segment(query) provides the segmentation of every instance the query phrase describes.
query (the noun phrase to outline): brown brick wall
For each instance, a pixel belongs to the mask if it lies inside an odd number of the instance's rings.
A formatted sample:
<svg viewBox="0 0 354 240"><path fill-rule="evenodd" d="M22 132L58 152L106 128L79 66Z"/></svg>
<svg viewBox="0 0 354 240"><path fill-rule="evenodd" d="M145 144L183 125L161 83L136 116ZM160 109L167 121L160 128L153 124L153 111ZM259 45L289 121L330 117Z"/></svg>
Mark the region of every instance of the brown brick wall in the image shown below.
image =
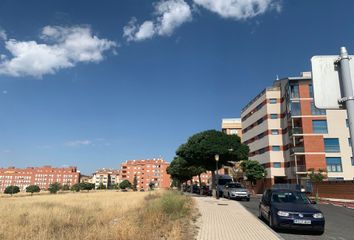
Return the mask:
<svg viewBox="0 0 354 240"><path fill-rule="evenodd" d="M347 199L349 199L354 200L354 181L347 181L335 182L327 181L329 182L325 182L314 184L313 185L313 191L312 196L315 196L318 188L318 191L319 197L326 198Z"/></svg>
<svg viewBox="0 0 354 240"><path fill-rule="evenodd" d="M325 154L317 154L315 155L306 155L305 160L306 164L306 168L308 169L313 168L316 170L320 169L325 170L326 170L326 167Z"/></svg>
<svg viewBox="0 0 354 240"><path fill-rule="evenodd" d="M324 144L323 137L322 135L320 136L305 136L303 137L304 141L304 146L305 152L324 152Z"/></svg>

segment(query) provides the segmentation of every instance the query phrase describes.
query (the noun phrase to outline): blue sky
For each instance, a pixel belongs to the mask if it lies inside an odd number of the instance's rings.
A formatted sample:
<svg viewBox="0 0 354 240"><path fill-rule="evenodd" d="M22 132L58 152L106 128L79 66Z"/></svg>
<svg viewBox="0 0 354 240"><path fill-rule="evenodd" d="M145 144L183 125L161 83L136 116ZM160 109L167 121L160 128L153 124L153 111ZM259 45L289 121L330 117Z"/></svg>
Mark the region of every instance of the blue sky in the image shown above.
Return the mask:
<svg viewBox="0 0 354 240"><path fill-rule="evenodd" d="M20 167L50 165L56 166L75 165L84 173L90 173L101 167L118 167L120 162L130 159L152 158L161 156L170 162L178 146L194 133L209 129L220 129L221 118L238 117L243 106L262 89L270 85L276 77L295 76L302 71L310 70L310 59L312 55L337 54L340 46L345 45L350 52L354 52L354 26L352 17L354 2L349 0L337 1L301 1L251 0L252 6L244 0L184 0L144 1L139 0L101 1L38 1L0 0L0 167L15 166Z"/></svg>

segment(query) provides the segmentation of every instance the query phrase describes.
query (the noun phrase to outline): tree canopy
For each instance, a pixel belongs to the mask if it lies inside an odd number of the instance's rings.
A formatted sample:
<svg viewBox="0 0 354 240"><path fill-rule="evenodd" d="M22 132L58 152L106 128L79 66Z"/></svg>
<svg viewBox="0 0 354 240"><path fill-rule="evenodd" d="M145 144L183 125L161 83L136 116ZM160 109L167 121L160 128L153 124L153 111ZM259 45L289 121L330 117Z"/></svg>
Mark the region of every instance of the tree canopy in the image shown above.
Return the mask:
<svg viewBox="0 0 354 240"><path fill-rule="evenodd" d="M7 186L4 191L5 194L9 194L13 195L11 194L15 194L19 192L20 192L20 190L18 186L14 186L10 185L12 186Z"/></svg>
<svg viewBox="0 0 354 240"><path fill-rule="evenodd" d="M26 192L31 193L32 196L33 194L34 193L40 192L40 187L36 185L31 185L27 187L26 188Z"/></svg>
<svg viewBox="0 0 354 240"><path fill-rule="evenodd" d="M242 170L247 178L247 180L251 182L252 184L256 184L256 181L262 179L267 175L267 171L266 170L258 161L252 160L244 160L246 161L242 161L240 165L242 169Z"/></svg>
<svg viewBox="0 0 354 240"><path fill-rule="evenodd" d="M220 169L224 165L229 166L231 165L230 161L235 162L248 159L248 154L249 150L248 146L242 144L240 138L236 135L229 135L220 131L214 130L208 130L203 132L195 134L188 139L187 143L183 144L177 149L176 154L181 157L187 161L189 165L194 166L201 167L205 169L205 170L214 171L216 167L215 155L219 155L219 163L218 165Z"/></svg>
<svg viewBox="0 0 354 240"><path fill-rule="evenodd" d="M57 182L55 183L50 184L48 190L49 190L51 194L56 194L60 189L60 183Z"/></svg>
<svg viewBox="0 0 354 240"><path fill-rule="evenodd" d="M119 188L122 189L131 188L131 184L128 180L124 180L119 184Z"/></svg>

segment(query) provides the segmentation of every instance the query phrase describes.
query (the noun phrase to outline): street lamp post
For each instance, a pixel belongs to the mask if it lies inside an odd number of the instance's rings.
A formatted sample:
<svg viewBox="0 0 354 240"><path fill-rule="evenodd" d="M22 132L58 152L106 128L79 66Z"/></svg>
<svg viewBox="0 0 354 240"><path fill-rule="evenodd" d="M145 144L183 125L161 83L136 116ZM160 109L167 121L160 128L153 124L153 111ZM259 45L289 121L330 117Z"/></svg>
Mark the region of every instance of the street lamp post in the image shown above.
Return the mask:
<svg viewBox="0 0 354 240"><path fill-rule="evenodd" d="M219 155L217 154L213 157L215 157L216 165L216 199L219 199L218 182L218 177L219 179L218 174L218 167Z"/></svg>

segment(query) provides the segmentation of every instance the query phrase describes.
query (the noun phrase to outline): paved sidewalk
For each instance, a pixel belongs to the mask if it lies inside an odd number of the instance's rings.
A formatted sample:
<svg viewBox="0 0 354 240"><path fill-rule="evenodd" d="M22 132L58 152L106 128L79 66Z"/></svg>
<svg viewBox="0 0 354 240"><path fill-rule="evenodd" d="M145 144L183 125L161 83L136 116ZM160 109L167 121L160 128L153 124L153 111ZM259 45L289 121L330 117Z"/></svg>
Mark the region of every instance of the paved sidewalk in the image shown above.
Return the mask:
<svg viewBox="0 0 354 240"><path fill-rule="evenodd" d="M239 202L222 199L217 200L210 197L192 197L195 199L201 215L197 224L199 227L199 231L197 236L197 240L235 240L239 239L246 240L272 240L281 239L280 236L275 233L256 217L247 211Z"/></svg>

